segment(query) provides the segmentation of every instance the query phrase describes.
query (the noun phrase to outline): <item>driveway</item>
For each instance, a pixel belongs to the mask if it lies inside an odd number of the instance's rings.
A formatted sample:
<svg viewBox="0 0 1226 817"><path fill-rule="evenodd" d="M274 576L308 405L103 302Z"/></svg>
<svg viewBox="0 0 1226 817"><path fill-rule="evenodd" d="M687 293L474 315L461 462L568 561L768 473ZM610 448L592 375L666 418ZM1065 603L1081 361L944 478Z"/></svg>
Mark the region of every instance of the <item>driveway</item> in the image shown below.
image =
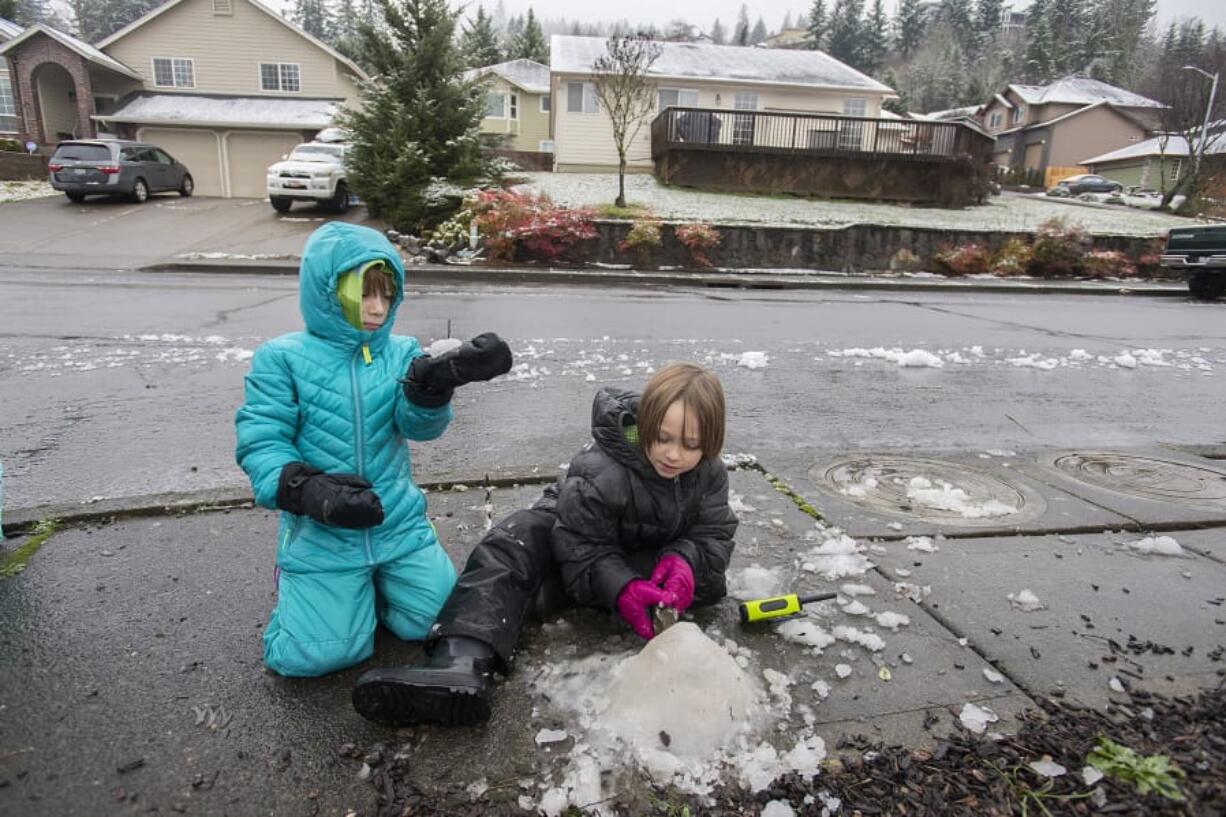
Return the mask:
<svg viewBox="0 0 1226 817"><path fill-rule="evenodd" d="M354 207L345 216L336 216L310 205L297 205L288 214L278 214L263 200L196 197L184 199L175 195L158 195L142 205L123 201L91 200L75 205L61 196L0 204L4 229L0 233L0 267L132 270L175 259L231 258L241 260L296 259L308 234L327 220L338 219L382 228L379 222L369 220L364 207Z"/></svg>

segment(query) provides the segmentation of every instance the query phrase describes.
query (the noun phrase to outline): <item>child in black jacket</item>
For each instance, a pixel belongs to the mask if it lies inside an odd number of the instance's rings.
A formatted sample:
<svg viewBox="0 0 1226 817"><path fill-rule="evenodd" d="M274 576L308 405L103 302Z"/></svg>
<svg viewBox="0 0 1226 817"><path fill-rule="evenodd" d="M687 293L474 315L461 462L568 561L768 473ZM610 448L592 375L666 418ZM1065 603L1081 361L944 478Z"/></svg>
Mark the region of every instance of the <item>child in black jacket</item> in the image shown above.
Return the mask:
<svg viewBox="0 0 1226 817"><path fill-rule="evenodd" d="M470 726L489 718L489 674L508 671L526 614L543 619L570 601L616 612L644 639L652 638L651 613L655 606L685 609L715 603L726 595L725 574L733 548L737 520L729 505L727 472L719 456L723 444L725 408L721 384L713 374L693 364L672 364L651 378L642 395L606 387L597 392L592 414L592 442L572 460L568 471L529 509L517 511L492 529L477 546L427 638L428 659L423 665L366 672L355 686L353 698L356 710L373 721L393 725L429 722Z"/></svg>

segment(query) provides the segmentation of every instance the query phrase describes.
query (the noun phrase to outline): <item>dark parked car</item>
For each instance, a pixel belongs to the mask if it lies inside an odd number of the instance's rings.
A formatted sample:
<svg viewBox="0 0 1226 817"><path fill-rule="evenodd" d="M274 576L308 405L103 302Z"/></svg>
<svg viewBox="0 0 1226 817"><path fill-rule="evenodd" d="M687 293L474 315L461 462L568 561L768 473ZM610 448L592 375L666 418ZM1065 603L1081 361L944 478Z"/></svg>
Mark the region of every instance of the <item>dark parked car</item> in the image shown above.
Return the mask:
<svg viewBox="0 0 1226 817"><path fill-rule="evenodd" d="M1211 300L1226 294L1226 225L1218 224L1175 228L1169 231L1166 244L1160 258L1161 266L1185 275L1191 294L1200 299Z"/></svg>
<svg viewBox="0 0 1226 817"><path fill-rule="evenodd" d="M1047 191L1049 195L1076 195L1089 192L1100 193L1109 193L1120 192L1124 189L1120 183L1095 174L1081 174L1068 177L1060 181L1052 188Z"/></svg>
<svg viewBox="0 0 1226 817"><path fill-rule="evenodd" d="M187 168L161 149L151 144L122 140L78 140L59 143L48 165L52 187L65 193L70 200L78 203L91 195L126 196L143 203L152 192L177 191L183 196L193 195L194 182Z"/></svg>

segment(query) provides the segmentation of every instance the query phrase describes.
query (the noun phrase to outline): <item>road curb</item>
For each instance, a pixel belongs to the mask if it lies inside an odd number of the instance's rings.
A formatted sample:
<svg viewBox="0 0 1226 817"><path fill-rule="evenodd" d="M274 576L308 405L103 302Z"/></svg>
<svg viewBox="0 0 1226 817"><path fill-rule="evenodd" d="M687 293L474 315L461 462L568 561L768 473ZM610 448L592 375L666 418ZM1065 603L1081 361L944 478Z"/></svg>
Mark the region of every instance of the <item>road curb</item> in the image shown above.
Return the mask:
<svg viewBox="0 0 1226 817"><path fill-rule="evenodd" d="M628 269L550 269L527 267L490 267L447 265L417 265L406 268L410 281L430 284L449 283L557 284L596 286L671 286L750 289L804 290L844 290L986 292L1031 294L1128 295L1150 297L1186 297L1187 289L1182 285L1141 282L1135 285L1121 283L988 280L964 280L945 278L904 278L864 275L859 276L823 273L771 273L641 271ZM298 273L298 263L293 261L261 261L172 260L141 267L140 272L238 274L290 276Z"/></svg>

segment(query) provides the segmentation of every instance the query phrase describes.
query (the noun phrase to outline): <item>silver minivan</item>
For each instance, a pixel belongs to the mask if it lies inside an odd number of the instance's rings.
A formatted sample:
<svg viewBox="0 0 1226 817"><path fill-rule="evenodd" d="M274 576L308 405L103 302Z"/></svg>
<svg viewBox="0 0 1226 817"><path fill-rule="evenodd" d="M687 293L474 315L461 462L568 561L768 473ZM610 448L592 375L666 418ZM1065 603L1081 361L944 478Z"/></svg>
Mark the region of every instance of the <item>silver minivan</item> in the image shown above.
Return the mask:
<svg viewBox="0 0 1226 817"><path fill-rule="evenodd" d="M48 165L51 187L65 193L68 199L78 203L91 195L125 196L143 203L151 193L174 191L183 196L191 196L194 190L194 182L188 169L163 150L151 144L122 140L73 140L59 143Z"/></svg>

